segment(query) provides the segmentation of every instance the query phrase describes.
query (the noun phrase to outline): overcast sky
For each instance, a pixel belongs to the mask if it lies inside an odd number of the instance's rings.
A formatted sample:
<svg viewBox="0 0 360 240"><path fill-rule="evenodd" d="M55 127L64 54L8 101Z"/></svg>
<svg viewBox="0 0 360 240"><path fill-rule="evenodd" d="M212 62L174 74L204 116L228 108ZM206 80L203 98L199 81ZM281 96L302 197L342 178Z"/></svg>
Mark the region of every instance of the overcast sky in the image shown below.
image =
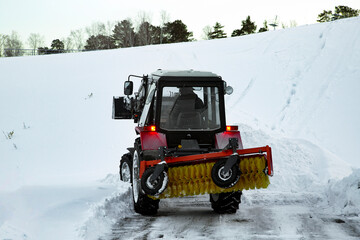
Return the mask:
<svg viewBox="0 0 360 240"><path fill-rule="evenodd" d="M157 26L160 22L160 13L163 9L168 13L170 22L180 18L188 26L188 30L193 32L196 39L200 40L203 34L203 28L207 25L213 26L217 20L224 26L225 32L230 36L233 30L241 27L241 21L250 15L252 20L256 22L259 30L264 20L272 21L277 15L280 21L288 25L292 19L299 25L311 24L316 23L317 15L324 10L334 10L334 6L345 5L360 10L360 0L256 0L243 1L239 0L223 0L219 1L209 0L182 0L178 1L168 0L132 0L128 1L118 0L6 0L0 0L0 34L10 34L13 30L18 33L25 44L30 33L38 33L44 36L46 45L49 46L52 40L65 38L69 36L71 30L83 29L95 22L120 21L127 18L136 20L140 12L146 12L151 18L151 23Z"/></svg>

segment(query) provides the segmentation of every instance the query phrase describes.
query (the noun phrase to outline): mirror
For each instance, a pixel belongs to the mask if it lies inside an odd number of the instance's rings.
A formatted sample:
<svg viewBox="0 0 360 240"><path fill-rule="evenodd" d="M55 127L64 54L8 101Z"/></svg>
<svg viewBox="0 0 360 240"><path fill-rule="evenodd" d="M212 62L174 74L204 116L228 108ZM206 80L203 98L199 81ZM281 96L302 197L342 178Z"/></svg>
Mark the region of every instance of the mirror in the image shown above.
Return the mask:
<svg viewBox="0 0 360 240"><path fill-rule="evenodd" d="M132 95L133 91L133 82L131 81L125 81L124 84L124 94L128 96L131 95Z"/></svg>

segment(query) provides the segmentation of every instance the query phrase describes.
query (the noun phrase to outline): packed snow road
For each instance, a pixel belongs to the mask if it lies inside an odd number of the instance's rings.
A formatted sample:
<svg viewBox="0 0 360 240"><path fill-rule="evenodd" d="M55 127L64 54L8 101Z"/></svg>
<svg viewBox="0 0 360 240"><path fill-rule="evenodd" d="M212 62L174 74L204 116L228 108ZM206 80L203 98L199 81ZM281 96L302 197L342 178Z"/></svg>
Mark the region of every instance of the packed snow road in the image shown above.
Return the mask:
<svg viewBox="0 0 360 240"><path fill-rule="evenodd" d="M120 220L114 224L110 233L100 239L118 240L125 239L238 239L360 239L360 217L356 216L352 217L332 214L321 196L310 193L270 193L262 192L250 193L246 192L247 196L242 197L243 202L236 214L220 215L213 212L207 195L190 198L183 198L162 200L158 215L151 217L146 217L135 213Z"/></svg>

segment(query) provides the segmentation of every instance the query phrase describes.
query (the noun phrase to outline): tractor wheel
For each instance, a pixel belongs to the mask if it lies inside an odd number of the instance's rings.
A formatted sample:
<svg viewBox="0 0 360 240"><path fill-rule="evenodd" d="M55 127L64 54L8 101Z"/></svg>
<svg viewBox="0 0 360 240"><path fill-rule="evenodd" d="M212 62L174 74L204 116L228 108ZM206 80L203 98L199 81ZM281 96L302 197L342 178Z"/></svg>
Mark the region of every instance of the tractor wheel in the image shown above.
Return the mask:
<svg viewBox="0 0 360 240"><path fill-rule="evenodd" d="M131 183L132 181L132 160L131 162L132 157L130 153L128 153L123 155L120 161L119 170L120 176L120 180Z"/></svg>
<svg viewBox="0 0 360 240"><path fill-rule="evenodd" d="M145 194L143 192L141 188L141 182L139 174L140 172L140 160L141 162L140 152L141 151L137 150L142 148L138 148L134 153L133 155L132 174L132 186L133 200L134 208L135 212L139 213L143 215L152 215L156 214L159 207L159 201L161 200L154 200L150 198Z"/></svg>
<svg viewBox="0 0 360 240"><path fill-rule="evenodd" d="M218 186L222 188L229 188L235 185L238 181L240 177L240 173L239 164L234 164L226 174L223 170L225 166L226 162L226 160L221 160L217 162L216 162L213 167L211 172L211 176L214 183Z"/></svg>
<svg viewBox="0 0 360 240"><path fill-rule="evenodd" d="M154 196L156 196L160 194L166 189L168 182L168 177L166 171L162 171L158 178L153 181L150 181L151 178L155 170L155 166L150 168L146 169L141 179L141 186L145 193Z"/></svg>
<svg viewBox="0 0 360 240"><path fill-rule="evenodd" d="M210 198L211 206L216 213L224 214L229 213L236 213L237 210L241 201L241 196L242 192L241 191L237 191L235 192L224 193L216 194L210 194Z"/></svg>

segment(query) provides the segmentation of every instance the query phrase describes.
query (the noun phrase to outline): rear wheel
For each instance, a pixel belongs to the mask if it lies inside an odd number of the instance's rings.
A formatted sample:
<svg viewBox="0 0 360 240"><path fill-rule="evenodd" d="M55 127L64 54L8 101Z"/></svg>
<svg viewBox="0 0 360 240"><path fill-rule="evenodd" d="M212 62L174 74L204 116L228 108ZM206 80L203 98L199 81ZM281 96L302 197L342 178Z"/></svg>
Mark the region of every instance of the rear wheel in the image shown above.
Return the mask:
<svg viewBox="0 0 360 240"><path fill-rule="evenodd" d="M236 213L237 210L241 201L241 196L242 192L241 191L238 191L234 192L216 194L210 194L210 198L211 206L215 212L222 214Z"/></svg>
<svg viewBox="0 0 360 240"><path fill-rule="evenodd" d="M134 208L135 212L139 213L143 215L152 215L156 214L159 207L159 201L161 200L154 200L150 198L145 194L143 192L141 188L140 171L140 161L141 159L139 151L140 147L134 152L133 156L132 169L132 184L133 200Z"/></svg>
<svg viewBox="0 0 360 240"><path fill-rule="evenodd" d="M123 155L120 161L119 171L120 175L120 180L131 183L132 179L132 160L131 162L132 157L130 153L128 153Z"/></svg>

